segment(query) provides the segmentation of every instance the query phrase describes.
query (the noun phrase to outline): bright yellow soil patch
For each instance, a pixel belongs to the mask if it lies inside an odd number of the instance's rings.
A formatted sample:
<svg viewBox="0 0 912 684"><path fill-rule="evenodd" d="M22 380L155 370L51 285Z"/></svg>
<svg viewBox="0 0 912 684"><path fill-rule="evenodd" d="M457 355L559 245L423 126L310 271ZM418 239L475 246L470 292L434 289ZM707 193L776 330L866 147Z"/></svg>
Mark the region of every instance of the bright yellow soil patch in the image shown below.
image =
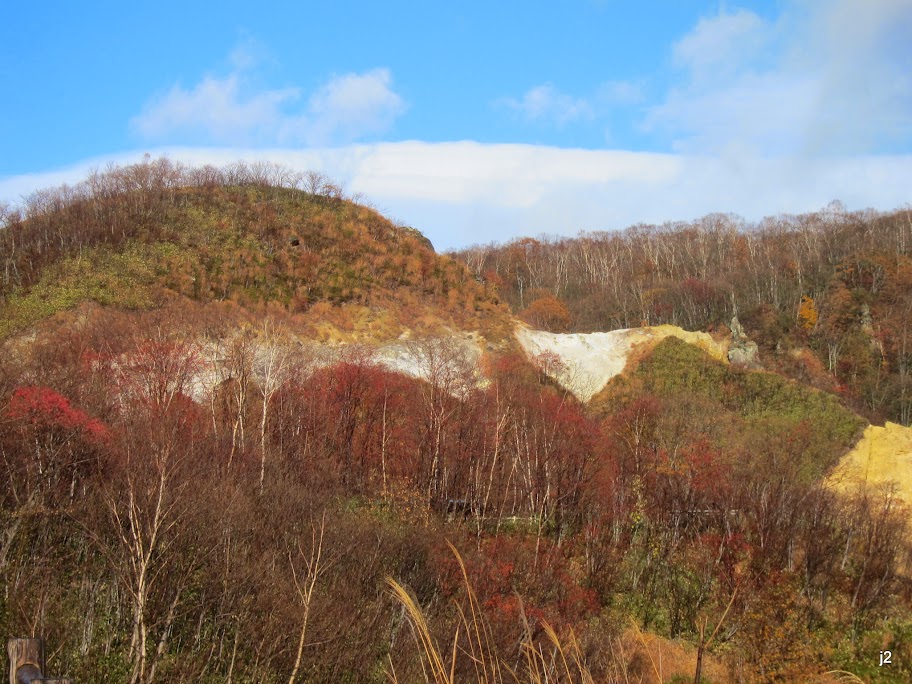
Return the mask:
<svg viewBox="0 0 912 684"><path fill-rule="evenodd" d="M876 486L894 481L898 487L898 495L908 503L912 503L912 428L888 422L884 427L869 426L855 448L844 457L829 478L829 482L837 489L843 491L852 490L862 486Z"/></svg>
<svg viewBox="0 0 912 684"><path fill-rule="evenodd" d="M645 328L633 329L629 331L631 335L639 334L643 336L643 341L648 341L654 345L667 337L672 336L701 349L715 359L721 361L727 361L728 345L713 339L708 333L688 331L673 325L667 324Z"/></svg>

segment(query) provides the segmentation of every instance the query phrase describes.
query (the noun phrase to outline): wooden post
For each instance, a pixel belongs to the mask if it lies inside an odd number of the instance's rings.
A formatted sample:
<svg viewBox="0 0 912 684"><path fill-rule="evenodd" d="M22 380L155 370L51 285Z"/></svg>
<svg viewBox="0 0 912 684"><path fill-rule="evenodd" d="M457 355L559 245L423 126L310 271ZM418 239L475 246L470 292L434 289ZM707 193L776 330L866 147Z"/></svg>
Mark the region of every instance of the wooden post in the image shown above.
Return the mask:
<svg viewBox="0 0 912 684"><path fill-rule="evenodd" d="M72 679L47 677L43 674L45 670L45 655L43 639L21 639L13 638L8 640L7 649L10 663L9 684L21 684L33 682L45 684L72 684Z"/></svg>
<svg viewBox="0 0 912 684"><path fill-rule="evenodd" d="M45 667L44 646L42 639L19 639L13 638L8 640L7 648L10 664L9 684L18 684L17 673L20 669L30 666L36 669L39 674L43 672Z"/></svg>

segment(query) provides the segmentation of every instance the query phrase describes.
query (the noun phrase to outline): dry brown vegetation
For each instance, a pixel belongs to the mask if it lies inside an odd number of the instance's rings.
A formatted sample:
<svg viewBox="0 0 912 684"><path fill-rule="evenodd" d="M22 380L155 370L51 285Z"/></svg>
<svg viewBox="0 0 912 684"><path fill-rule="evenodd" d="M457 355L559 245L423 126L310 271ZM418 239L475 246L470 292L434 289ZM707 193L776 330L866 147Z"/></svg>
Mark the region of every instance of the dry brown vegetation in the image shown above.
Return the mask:
<svg viewBox="0 0 912 684"><path fill-rule="evenodd" d="M405 329L437 328L486 329L495 337L506 333L506 310L499 305L492 288L478 283L458 261L434 253L431 244L414 229L394 225L371 209L346 198L339 188L317 174L297 174L272 164L236 165L224 168L189 168L161 159L95 174L77 186L39 192L27 199L21 210L5 214L0 232L2 272L0 287L0 335L8 334L85 301L131 309L149 309L177 296L204 303L230 301L249 309L278 308L295 315L309 333L346 337L396 336Z"/></svg>
<svg viewBox="0 0 912 684"><path fill-rule="evenodd" d="M457 349L446 339L417 339L413 351L428 361L425 379L410 379L380 367L365 348L326 366L293 349L282 359L263 354L266 333L281 336L281 325L227 342L209 370L219 380L211 393L191 400L205 322L175 319L162 309L154 325L149 313L87 316L80 325L51 330L0 361L0 452L3 476L0 622L7 633L44 633L58 648L56 669L99 681L170 682L384 681L389 670L402 682L423 681L429 655L414 642L408 615L390 598L384 578L395 577L423 613L448 674L457 640L457 681L512 681L511 670L522 681L605 681L659 681L693 670L701 625L723 625L706 647L704 675L711 681L799 681L830 670L869 667L871 648L904 653L908 611L908 525L905 512L888 499L845 500L819 485L812 468L841 446L840 422L854 419L836 403L752 373L717 383L717 363L696 349L667 339L642 360L634 374L595 414L558 389L526 359L508 356L488 359L489 384L481 389L465 383ZM476 676L469 651L480 646L501 673ZM473 601L484 618L481 636L468 636L466 625ZM457 561L442 539L452 538L462 556ZM664 385L681 377L690 394Z"/></svg>
<svg viewBox="0 0 912 684"><path fill-rule="evenodd" d="M541 325L584 332L670 323L691 330L724 330L736 313L750 336L759 344L764 365L809 384L840 394L852 403L854 409L879 423L886 419L908 426L912 420L912 212L908 207L894 212L849 212L837 202L822 211L803 215L779 215L752 224L732 215L712 214L692 222L632 226L623 231L586 233L574 238L524 238L501 245L476 246L453 253L475 274L493 284L513 310L535 318Z"/></svg>
<svg viewBox="0 0 912 684"><path fill-rule="evenodd" d="M698 671L711 682L839 682L845 669L868 681L908 681L912 639L909 514L890 496L844 497L821 485L821 477L864 426L837 398L773 374L734 369L671 337L650 349L588 407L555 385L534 363L504 347L484 356L485 384L451 336L413 334L406 348L424 372L412 379L380 366L369 347L353 345L329 360L294 339L307 325L342 338L372 324L483 327L509 321L491 284L478 284L458 262L436 256L419 237L340 197L316 176L277 182L278 169L180 170L172 182L168 162L150 162L94 179L71 197L60 191L0 228L5 269L2 310L8 336L0 351L0 632L47 636L55 670L96 682L476 682L690 682ZM832 320L851 332L858 286L840 309L818 297L795 312L810 340ZM349 279L347 239L364 247L366 256ZM325 269L290 255L309 238ZM521 306L560 325L560 308ZM877 653L893 651L895 667L877 668ZM878 292L896 285L888 268ZM872 304L874 339L882 320ZM391 323L382 312L400 306Z"/></svg>

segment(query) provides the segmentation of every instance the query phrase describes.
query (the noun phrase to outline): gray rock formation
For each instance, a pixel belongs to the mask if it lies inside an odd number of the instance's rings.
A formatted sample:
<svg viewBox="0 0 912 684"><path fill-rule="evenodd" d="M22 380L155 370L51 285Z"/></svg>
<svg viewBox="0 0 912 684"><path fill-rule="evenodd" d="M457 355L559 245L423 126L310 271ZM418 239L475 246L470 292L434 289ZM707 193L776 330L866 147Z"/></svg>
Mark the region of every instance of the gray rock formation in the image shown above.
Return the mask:
<svg viewBox="0 0 912 684"><path fill-rule="evenodd" d="M731 365L752 368L760 368L758 345L746 336L738 318L734 316L731 322L732 339L728 352L728 358Z"/></svg>

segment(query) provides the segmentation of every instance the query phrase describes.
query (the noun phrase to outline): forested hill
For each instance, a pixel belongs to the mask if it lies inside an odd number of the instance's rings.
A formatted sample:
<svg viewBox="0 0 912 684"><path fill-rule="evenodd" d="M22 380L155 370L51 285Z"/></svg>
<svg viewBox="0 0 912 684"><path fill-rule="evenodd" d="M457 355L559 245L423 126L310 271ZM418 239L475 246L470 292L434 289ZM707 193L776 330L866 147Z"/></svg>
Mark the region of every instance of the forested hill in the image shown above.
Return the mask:
<svg viewBox="0 0 912 684"><path fill-rule="evenodd" d="M519 682L836 682L846 669L877 682L908 682L912 676L912 527L893 485L833 487L834 465L860 437L866 422L836 396L853 392L869 412L907 410L910 213L881 216L830 214L753 227L715 216L700 224L468 250L457 257L438 255L416 230L394 225L317 174L294 174L272 165L187 169L160 159L96 174L78 186L39 193L4 215L0 252L0 635L46 635L53 671L98 684L420 682ZM737 341L725 326L735 309L761 346L762 371L725 361ZM609 328L667 321L691 327L602 333L597 340L519 327L503 297L532 325L553 329ZM580 359L599 366L591 393L580 392ZM781 369L831 393L785 378L769 369ZM878 667L876 655L890 650L894 668Z"/></svg>
<svg viewBox="0 0 912 684"><path fill-rule="evenodd" d="M0 231L0 337L85 301L129 309L149 309L177 296L202 302L228 301L249 309L271 305L297 316L304 325L331 324L343 332L379 333L394 337L401 327L442 324L473 329L501 320L506 310L498 305L492 286L480 285L457 260L435 254L431 243L415 229L395 225L370 208L345 197L341 189L317 173L299 174L272 164L237 164L224 168L189 168L161 159L96 173L78 185L39 192L28 198L22 210L4 209Z"/></svg>
<svg viewBox="0 0 912 684"><path fill-rule="evenodd" d="M692 330L722 329L736 312L748 335L759 344L764 366L847 397L874 420L890 419L908 425L912 419L912 211L907 208L890 213L848 212L837 202L820 212L795 216L785 215L751 224L731 215L713 214L693 222L634 226L619 232L586 233L574 238L524 238L500 245L475 246L455 253L475 274L492 283L517 314L533 326L558 331L584 332L670 323Z"/></svg>

